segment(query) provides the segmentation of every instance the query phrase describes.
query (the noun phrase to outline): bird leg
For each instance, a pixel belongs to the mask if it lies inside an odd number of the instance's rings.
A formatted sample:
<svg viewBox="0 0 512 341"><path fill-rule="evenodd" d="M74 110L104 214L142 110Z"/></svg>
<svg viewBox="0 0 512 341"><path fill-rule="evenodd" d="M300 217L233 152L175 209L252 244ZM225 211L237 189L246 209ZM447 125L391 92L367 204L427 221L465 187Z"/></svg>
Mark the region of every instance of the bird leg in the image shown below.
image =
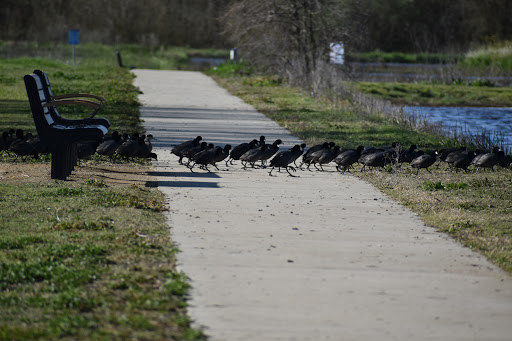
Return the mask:
<svg viewBox="0 0 512 341"><path fill-rule="evenodd" d="M296 171L293 167L289 166L288 166L285 168L289 175L289 176L294 177L298 177L294 175L289 172L288 168L290 168L294 171Z"/></svg>

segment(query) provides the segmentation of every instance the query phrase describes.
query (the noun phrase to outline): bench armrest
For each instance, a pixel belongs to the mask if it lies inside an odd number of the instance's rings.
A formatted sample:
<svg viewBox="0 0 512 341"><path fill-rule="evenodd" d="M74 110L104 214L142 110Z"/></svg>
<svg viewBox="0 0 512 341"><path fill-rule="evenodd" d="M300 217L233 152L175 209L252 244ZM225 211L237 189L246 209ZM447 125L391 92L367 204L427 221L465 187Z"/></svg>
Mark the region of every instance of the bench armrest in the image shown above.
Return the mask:
<svg viewBox="0 0 512 341"><path fill-rule="evenodd" d="M68 94L56 95L52 97L56 100L71 98L92 98L97 100L102 103L105 101L105 98L95 95L84 93L76 93L72 94Z"/></svg>
<svg viewBox="0 0 512 341"><path fill-rule="evenodd" d="M71 105L76 104L90 107L94 109L94 111L90 117L91 118L93 118L101 107L102 103L95 102L86 100L72 99L62 99L60 100L56 100L48 102L44 104L43 103L43 107L51 107L55 106L56 107L60 105Z"/></svg>

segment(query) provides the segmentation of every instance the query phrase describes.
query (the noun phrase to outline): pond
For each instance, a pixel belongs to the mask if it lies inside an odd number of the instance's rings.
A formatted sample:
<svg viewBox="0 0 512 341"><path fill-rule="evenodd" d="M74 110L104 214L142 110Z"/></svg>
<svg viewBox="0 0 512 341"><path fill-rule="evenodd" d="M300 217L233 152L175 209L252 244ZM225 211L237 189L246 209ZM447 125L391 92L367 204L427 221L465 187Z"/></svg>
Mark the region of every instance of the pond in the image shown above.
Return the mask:
<svg viewBox="0 0 512 341"><path fill-rule="evenodd" d="M453 135L454 131L470 132L472 134L480 134L484 131L487 136L498 138L498 140L503 140L503 146L509 150L512 148L512 108L473 107L426 107L411 106L403 108L406 113L419 115L425 117L432 122L442 122L443 128L448 135Z"/></svg>

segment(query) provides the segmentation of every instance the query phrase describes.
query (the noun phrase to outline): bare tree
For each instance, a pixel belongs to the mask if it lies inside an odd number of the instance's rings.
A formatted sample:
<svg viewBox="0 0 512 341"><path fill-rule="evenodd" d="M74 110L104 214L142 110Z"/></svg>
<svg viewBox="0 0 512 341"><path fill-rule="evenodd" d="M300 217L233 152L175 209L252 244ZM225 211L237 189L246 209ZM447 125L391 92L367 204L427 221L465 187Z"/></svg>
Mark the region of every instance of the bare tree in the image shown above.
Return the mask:
<svg viewBox="0 0 512 341"><path fill-rule="evenodd" d="M233 3L222 18L224 25L224 32L229 38L241 51L243 55L252 62L265 67L270 71L286 74L291 78L298 76L304 78L306 84L310 82L312 73L317 69L318 61L328 59L329 43L343 39L343 16L344 12L343 1L329 0L241 0Z"/></svg>

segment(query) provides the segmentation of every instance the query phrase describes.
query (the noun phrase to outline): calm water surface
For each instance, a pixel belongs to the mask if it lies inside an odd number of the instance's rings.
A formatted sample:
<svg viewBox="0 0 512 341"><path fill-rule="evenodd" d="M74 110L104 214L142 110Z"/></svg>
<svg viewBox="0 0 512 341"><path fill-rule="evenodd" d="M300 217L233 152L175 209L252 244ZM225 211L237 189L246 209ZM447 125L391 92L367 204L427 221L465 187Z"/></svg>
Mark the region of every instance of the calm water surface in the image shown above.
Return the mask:
<svg viewBox="0 0 512 341"><path fill-rule="evenodd" d="M506 140L505 143L508 146L512 146L512 108L460 107L404 107L405 112L419 114L426 117L433 122L442 122L444 128L447 133L456 129L461 129L469 131L475 135L484 131L488 133L492 136L496 133L502 133Z"/></svg>

